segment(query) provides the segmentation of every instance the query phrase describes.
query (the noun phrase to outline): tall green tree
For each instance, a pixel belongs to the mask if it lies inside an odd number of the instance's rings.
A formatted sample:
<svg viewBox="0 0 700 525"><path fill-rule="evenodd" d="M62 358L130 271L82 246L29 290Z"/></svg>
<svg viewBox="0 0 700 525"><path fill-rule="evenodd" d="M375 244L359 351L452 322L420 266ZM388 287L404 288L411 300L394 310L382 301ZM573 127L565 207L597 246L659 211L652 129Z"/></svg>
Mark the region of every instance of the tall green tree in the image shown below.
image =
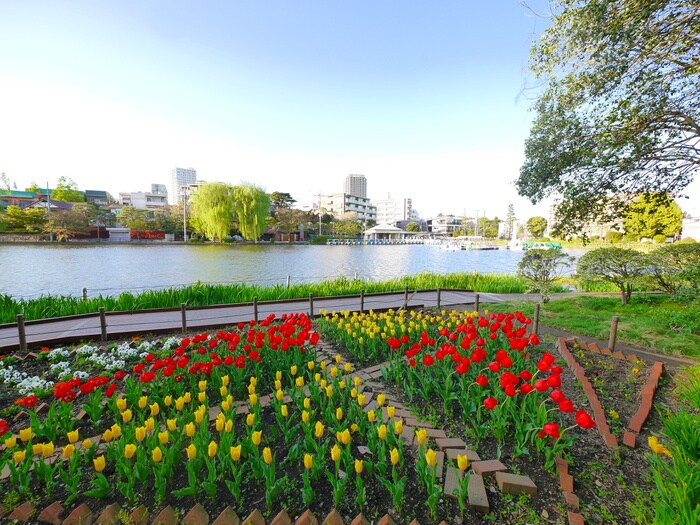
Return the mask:
<svg viewBox="0 0 700 525"><path fill-rule="evenodd" d="M508 205L506 218L506 222L508 226L507 233L507 238L512 238L514 230L515 225L516 217L514 209L514 205L512 203Z"/></svg>
<svg viewBox="0 0 700 525"><path fill-rule="evenodd" d="M611 283L619 288L621 295L621 301L623 305L628 304L631 297L634 285L640 282L648 270L649 260L644 254L636 250L612 247L589 250L577 260L577 275L582 281L594 282L598 281Z"/></svg>
<svg viewBox="0 0 700 525"><path fill-rule="evenodd" d="M547 220L543 217L539 216L535 216L528 219L526 226L527 231L534 237L542 237L547 227Z"/></svg>
<svg viewBox="0 0 700 525"><path fill-rule="evenodd" d="M51 212L44 229L48 233L53 233L58 241L65 241L78 235L88 234L90 231L90 212L88 207L77 205L70 209L66 209L56 210Z"/></svg>
<svg viewBox="0 0 700 525"><path fill-rule="evenodd" d="M682 226L683 214L677 203L664 194L644 194L635 199L629 206L623 217L623 226L626 233L643 237L652 238L657 235L672 236L679 232Z"/></svg>
<svg viewBox="0 0 700 525"><path fill-rule="evenodd" d="M118 220L124 227L136 230L140 230L151 229L152 223L152 216L148 210L139 209L132 206L124 206L121 210L118 216Z"/></svg>
<svg viewBox="0 0 700 525"><path fill-rule="evenodd" d="M1 173L0 174L0 194L2 194L2 192L7 192L11 191L12 187L12 184L8 176L3 172Z"/></svg>
<svg viewBox="0 0 700 525"><path fill-rule="evenodd" d="M413 232L411 233L419 232L420 230L420 226L417 222L413 221L408 223L407 222L405 229L408 232Z"/></svg>
<svg viewBox="0 0 700 525"><path fill-rule="evenodd" d="M550 298L555 280L563 275L573 264L574 258L558 250L531 249L525 252L518 264L518 274L526 279L531 287L529 292L541 293L543 302L548 302Z"/></svg>
<svg viewBox="0 0 700 525"><path fill-rule="evenodd" d="M278 210L276 217L276 221L272 226L282 233L287 234L291 234L305 228L309 223L311 218L309 214L303 210L293 209L283 209ZM289 239L291 243L291 235Z"/></svg>
<svg viewBox="0 0 700 525"><path fill-rule="evenodd" d="M199 187L193 196L190 208L193 219L193 224L201 234L215 242L219 242L229 234L232 226L234 210L234 200L231 186L223 183L208 183Z"/></svg>
<svg viewBox="0 0 700 525"><path fill-rule="evenodd" d="M62 176L58 180L57 185L51 193L50 199L67 202L84 202L84 195L79 191L76 183L69 178Z"/></svg>
<svg viewBox="0 0 700 525"><path fill-rule="evenodd" d="M700 167L700 106L697 96L700 77L700 10L697 0L557 0L554 7L553 24L533 46L530 67L545 87L534 104L535 116L525 147L525 160L516 183L519 192L535 203L551 195L559 195L563 199L557 210L556 232L563 234L578 233L583 223L598 219L607 222L620 216L631 196L658 192L677 195L689 184Z"/></svg>
<svg viewBox="0 0 700 525"><path fill-rule="evenodd" d="M266 219L270 206L270 200L268 194L261 188L249 183L243 183L232 188L231 193L233 197L234 208L238 221L238 228L242 235L245 239L257 241L261 237L265 230L266 224Z"/></svg>
<svg viewBox="0 0 700 525"><path fill-rule="evenodd" d="M296 203L296 199L293 198L290 193L279 192L275 191L269 195L271 205L278 209L289 209Z"/></svg>
<svg viewBox="0 0 700 525"><path fill-rule="evenodd" d="M41 232L46 222L46 210L41 208L28 208L22 209L17 206L8 206L2 216L3 220L6 224L7 229L17 231L30 232L34 233Z"/></svg>

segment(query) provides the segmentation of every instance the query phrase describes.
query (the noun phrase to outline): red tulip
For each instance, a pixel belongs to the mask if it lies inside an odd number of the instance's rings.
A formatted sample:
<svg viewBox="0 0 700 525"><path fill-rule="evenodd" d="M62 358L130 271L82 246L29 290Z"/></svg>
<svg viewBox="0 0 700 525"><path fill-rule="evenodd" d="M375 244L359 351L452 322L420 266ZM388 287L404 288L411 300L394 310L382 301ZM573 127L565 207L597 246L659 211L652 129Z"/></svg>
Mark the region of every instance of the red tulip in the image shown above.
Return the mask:
<svg viewBox="0 0 700 525"><path fill-rule="evenodd" d="M587 429L594 428L596 425L596 423L591 417L588 413L583 410L577 410L575 417L577 425L582 428Z"/></svg>
<svg viewBox="0 0 700 525"><path fill-rule="evenodd" d="M561 376L558 374L550 374L547 378L547 384L548 386L553 388L557 388L561 386Z"/></svg>
<svg viewBox="0 0 700 525"><path fill-rule="evenodd" d="M482 387L483 387L487 386L489 381L487 377L483 375L478 375L475 380L476 384Z"/></svg>
<svg viewBox="0 0 700 525"><path fill-rule="evenodd" d="M553 437L557 440L560 436L560 426L556 423L551 422L547 423L543 426L543 430L546 435Z"/></svg>
<svg viewBox="0 0 700 525"><path fill-rule="evenodd" d="M558 406L561 411L567 413L571 413L575 411L574 406L572 401L568 399L565 399L560 402Z"/></svg>
<svg viewBox="0 0 700 525"><path fill-rule="evenodd" d="M488 410L493 410L498 404L498 400L492 397L488 397L484 399L483 404Z"/></svg>
<svg viewBox="0 0 700 525"><path fill-rule="evenodd" d="M566 399L565 395L561 390L555 389L557 390L553 390L550 394L550 397L554 402L559 403L564 400Z"/></svg>

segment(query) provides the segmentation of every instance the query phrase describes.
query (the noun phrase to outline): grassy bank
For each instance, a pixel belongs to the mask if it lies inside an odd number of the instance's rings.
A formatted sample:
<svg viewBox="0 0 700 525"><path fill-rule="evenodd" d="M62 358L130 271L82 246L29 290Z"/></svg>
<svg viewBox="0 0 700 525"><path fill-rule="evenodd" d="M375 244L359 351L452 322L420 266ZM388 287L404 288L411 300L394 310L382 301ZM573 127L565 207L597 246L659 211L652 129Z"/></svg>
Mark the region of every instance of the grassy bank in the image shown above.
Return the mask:
<svg viewBox="0 0 700 525"><path fill-rule="evenodd" d="M604 340L608 340L611 318L614 314L619 317L618 341L651 349L664 353L700 358L700 299L678 300L666 295L654 295L634 294L629 305L622 305L619 297L572 296L554 300L541 306L540 315L541 324ZM518 308L531 317L534 309L534 301L511 301L506 303L492 304L488 305L488 310L508 312Z"/></svg>
<svg viewBox="0 0 700 525"><path fill-rule="evenodd" d="M298 284L287 287L283 285L268 287L242 284L220 285L199 284L182 288L147 291L139 294L125 293L115 296L100 296L85 300L72 296L48 296L27 300L16 300L8 296L0 295L0 323L15 322L17 314L23 313L26 320L37 319L96 312L101 305L108 311L118 311L178 307L184 302L189 306L198 306L250 302L256 296L260 301L309 297L309 293L315 296L349 295L359 294L362 289L367 293L403 290L407 286L411 289L455 288L470 289L486 293L524 293L527 287L524 280L516 276L501 274L482 274L472 273L434 274L427 273L384 281L353 280L345 278L309 284Z"/></svg>

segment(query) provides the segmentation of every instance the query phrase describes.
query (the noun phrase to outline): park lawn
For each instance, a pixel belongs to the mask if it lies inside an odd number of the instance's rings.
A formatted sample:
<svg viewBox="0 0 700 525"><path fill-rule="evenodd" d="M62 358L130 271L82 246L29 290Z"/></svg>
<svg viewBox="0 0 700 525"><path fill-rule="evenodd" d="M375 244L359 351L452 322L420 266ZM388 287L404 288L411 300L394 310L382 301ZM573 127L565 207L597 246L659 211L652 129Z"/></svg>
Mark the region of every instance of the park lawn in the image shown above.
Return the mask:
<svg viewBox="0 0 700 525"><path fill-rule="evenodd" d="M622 305L618 296L606 297L596 297L579 295L560 298L541 305L540 314L540 324L561 329L577 334L607 340L612 316L619 316L618 341L632 345L646 348L662 353L700 358L700 300L679 300L666 295L658 295L634 294L629 305ZM500 312L512 311L518 309L528 316L533 316L534 301L515 300L486 306L489 311Z"/></svg>

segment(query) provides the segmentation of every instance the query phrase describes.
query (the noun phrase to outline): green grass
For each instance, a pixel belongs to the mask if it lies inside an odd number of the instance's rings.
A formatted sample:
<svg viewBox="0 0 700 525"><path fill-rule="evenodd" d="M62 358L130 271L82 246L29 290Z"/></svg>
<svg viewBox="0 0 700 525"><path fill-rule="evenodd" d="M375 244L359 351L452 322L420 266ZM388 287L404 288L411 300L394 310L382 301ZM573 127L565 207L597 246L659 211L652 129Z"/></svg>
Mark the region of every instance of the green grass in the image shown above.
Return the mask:
<svg viewBox="0 0 700 525"><path fill-rule="evenodd" d="M364 289L366 293L396 291L403 290L407 285L411 290L422 289L448 288L469 289L485 293L524 293L527 287L524 280L516 276L501 274L482 274L472 273L438 274L426 273L378 282L342 278L310 284L297 284L287 288L282 285L267 287L252 285L214 285L198 284L182 288L147 291L139 294L125 293L115 296L100 296L86 300L72 296L45 296L29 300L17 300L5 295L0 295L0 323L14 323L17 314L23 313L26 320L39 319L95 312L102 306L107 311L119 311L179 307L183 302L190 306L200 306L249 302L256 296L259 301L283 299L305 298L312 294L316 296L348 295L357 294Z"/></svg>
<svg viewBox="0 0 700 525"><path fill-rule="evenodd" d="M622 305L619 297L572 296L554 300L542 305L540 311L540 324L569 331L573 333L605 340L609 337L611 318L615 315L619 317L618 333L617 337L620 342L651 349L663 353L700 358L700 299L677 300L665 295L654 295L634 294L629 305ZM534 301L510 301L508 302L488 305L489 311L504 312L518 309L531 316L534 311Z"/></svg>

